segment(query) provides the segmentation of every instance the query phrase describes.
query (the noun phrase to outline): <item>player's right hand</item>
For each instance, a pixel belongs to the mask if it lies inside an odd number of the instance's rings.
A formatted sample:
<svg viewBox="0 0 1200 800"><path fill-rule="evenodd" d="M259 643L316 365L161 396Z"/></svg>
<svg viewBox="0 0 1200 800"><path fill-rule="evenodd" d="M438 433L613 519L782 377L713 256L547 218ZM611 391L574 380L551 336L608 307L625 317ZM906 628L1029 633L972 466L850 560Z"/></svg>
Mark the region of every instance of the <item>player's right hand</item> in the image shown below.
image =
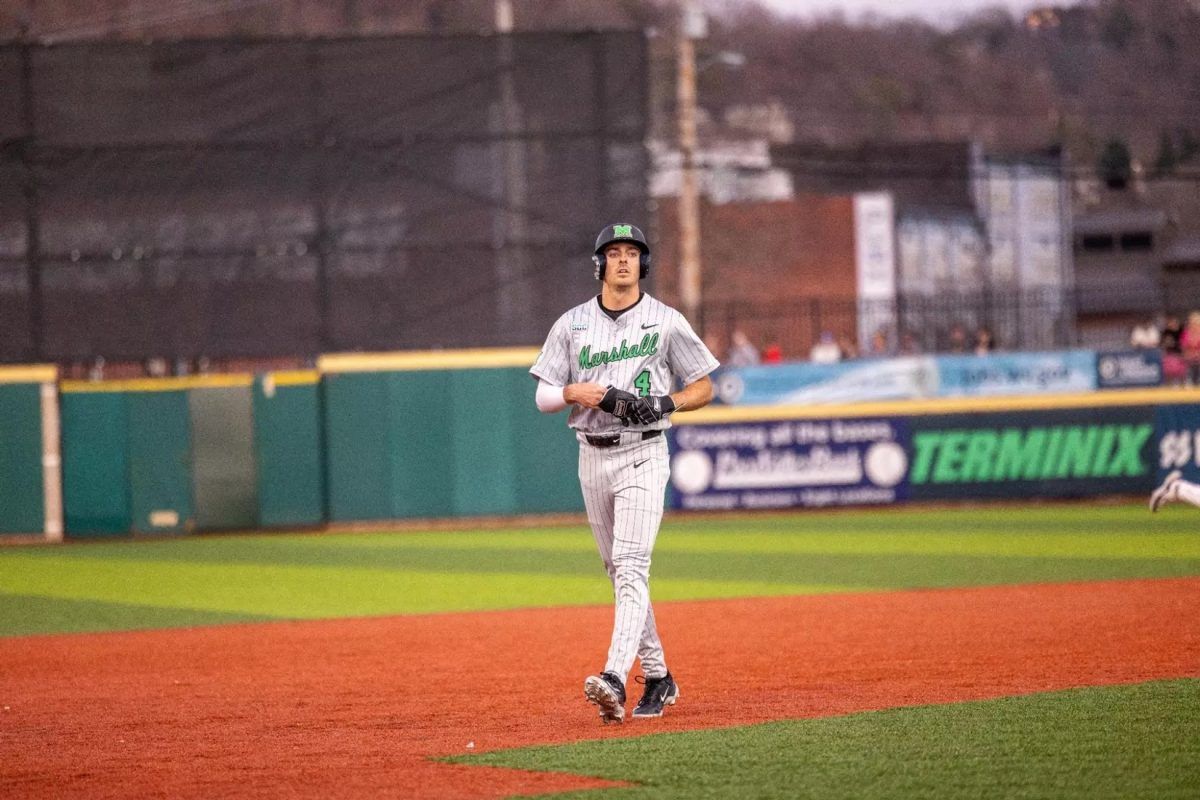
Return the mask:
<svg viewBox="0 0 1200 800"><path fill-rule="evenodd" d="M597 406L602 410L614 415L624 422L628 419L630 410L637 401L637 397L630 393L610 386Z"/></svg>
<svg viewBox="0 0 1200 800"><path fill-rule="evenodd" d="M567 403L593 409L596 408L609 388L595 383L586 382L582 383L568 384L564 389L564 399Z"/></svg>

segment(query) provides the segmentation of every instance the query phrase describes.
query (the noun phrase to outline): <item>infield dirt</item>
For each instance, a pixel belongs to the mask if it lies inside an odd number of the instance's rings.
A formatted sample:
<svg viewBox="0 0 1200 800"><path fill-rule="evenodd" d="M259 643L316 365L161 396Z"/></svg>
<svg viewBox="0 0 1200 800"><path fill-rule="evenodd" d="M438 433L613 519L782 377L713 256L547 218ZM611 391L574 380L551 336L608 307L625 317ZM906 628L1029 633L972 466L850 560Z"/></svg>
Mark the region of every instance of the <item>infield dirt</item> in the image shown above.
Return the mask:
<svg viewBox="0 0 1200 800"><path fill-rule="evenodd" d="M662 718L604 727L582 696L582 678L601 667L611 623L611 608L596 607L280 623L102 634L19 637L0 640L0 797L156 797L489 798L613 785L586 777L438 763L436 757L520 746L717 727L934 703L958 702L1074 687L1200 676L1200 579L1188 578L656 604L670 664L682 687L681 701Z"/></svg>

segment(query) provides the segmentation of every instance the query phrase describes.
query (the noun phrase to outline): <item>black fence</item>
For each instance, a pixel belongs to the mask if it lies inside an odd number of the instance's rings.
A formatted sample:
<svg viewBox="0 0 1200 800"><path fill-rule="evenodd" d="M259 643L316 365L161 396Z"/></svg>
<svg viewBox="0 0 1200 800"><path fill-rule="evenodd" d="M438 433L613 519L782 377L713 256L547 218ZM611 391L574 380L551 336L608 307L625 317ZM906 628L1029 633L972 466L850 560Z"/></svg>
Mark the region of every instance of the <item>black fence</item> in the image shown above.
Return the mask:
<svg viewBox="0 0 1200 800"><path fill-rule="evenodd" d="M560 313L594 288L587 260L593 235L603 220L644 218L646 207L647 52L641 32L478 36L0 46L0 109L0 144L0 361L291 356L343 350L537 344Z"/></svg>

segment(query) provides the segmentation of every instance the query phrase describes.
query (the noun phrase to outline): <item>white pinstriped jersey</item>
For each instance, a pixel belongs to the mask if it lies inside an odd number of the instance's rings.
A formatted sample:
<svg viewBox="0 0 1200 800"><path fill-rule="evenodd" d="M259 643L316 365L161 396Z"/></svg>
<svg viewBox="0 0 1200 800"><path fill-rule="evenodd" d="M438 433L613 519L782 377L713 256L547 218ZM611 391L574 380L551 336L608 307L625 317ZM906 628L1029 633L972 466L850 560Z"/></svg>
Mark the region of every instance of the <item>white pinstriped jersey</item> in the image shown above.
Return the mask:
<svg viewBox="0 0 1200 800"><path fill-rule="evenodd" d="M604 312L597 296L569 310L555 322L530 373L556 387L585 381L613 387L641 396L669 394L673 388L673 378L679 378L685 386L716 370L719 363L682 314L643 292L638 302L614 320ZM626 429L616 417L598 409L589 409L575 405L568 418L568 426L586 433L611 433ZM664 429L670 426L669 417L649 426L634 426L632 430Z"/></svg>

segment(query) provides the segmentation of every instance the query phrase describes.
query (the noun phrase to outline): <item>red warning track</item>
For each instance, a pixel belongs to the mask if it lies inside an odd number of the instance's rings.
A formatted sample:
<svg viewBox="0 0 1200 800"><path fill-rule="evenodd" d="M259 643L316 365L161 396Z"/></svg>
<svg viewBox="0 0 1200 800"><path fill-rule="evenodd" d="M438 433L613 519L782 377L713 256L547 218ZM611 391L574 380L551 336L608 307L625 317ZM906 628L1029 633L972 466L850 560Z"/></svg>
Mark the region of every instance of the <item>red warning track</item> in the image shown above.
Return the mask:
<svg viewBox="0 0 1200 800"><path fill-rule="evenodd" d="M201 629L0 639L0 796L11 798L413 797L490 798L607 785L588 778L436 763L430 757L511 747L829 715L907 705L969 700L1072 687L1200 675L1200 578L663 604L656 609L682 697L664 718L603 727L582 697L582 679L602 664L612 614L608 608L562 609L215 627Z"/></svg>

